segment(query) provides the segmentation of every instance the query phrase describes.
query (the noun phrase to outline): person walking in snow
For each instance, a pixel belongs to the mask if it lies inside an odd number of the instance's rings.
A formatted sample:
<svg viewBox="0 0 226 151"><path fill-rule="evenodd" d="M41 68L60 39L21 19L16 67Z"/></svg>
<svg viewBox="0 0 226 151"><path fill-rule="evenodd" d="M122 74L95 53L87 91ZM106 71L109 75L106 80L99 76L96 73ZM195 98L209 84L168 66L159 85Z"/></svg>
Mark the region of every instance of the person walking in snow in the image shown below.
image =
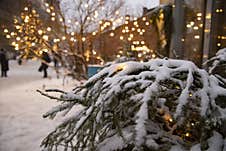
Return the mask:
<svg viewBox="0 0 226 151"><path fill-rule="evenodd" d="M48 66L48 63L52 62L51 61L50 57L47 52L44 51L42 54L41 58L42 60L41 66L39 68L39 72L43 71L44 73L43 78L47 78L48 76L47 70Z"/></svg>
<svg viewBox="0 0 226 151"><path fill-rule="evenodd" d="M1 77L7 77L7 71L9 70L8 59L6 55L6 51L3 49L1 49L0 52L0 57L1 71Z"/></svg>

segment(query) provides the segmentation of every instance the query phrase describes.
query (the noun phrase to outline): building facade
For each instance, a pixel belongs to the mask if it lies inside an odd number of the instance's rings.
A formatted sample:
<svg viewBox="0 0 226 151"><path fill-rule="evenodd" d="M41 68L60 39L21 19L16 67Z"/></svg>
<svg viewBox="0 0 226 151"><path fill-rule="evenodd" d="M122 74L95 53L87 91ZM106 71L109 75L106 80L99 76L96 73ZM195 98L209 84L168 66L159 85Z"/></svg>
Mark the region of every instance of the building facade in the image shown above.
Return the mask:
<svg viewBox="0 0 226 151"><path fill-rule="evenodd" d="M226 47L226 0L175 0L173 4L172 3L173 9L173 29L171 45L170 50L170 58L176 58L190 60L194 62L201 67L204 62L213 56L214 56L217 51L222 48Z"/></svg>
<svg viewBox="0 0 226 151"><path fill-rule="evenodd" d="M125 17L125 23L115 29L109 29L96 36L95 37L92 43L92 50L96 53L105 61L111 61L122 56L136 57L140 61L144 61L148 59L164 56L169 56L169 50L171 27L171 6L167 6L154 8L155 9L148 9L144 8L142 17L133 19L128 16ZM169 30L164 30L167 28Z"/></svg>

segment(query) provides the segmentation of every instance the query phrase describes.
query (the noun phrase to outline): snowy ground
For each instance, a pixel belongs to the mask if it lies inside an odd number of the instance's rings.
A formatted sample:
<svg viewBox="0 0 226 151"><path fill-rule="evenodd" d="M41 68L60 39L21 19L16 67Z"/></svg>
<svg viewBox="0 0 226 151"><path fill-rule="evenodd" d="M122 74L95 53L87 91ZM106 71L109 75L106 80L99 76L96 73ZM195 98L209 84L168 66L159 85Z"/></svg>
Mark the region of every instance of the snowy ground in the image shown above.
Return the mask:
<svg viewBox="0 0 226 151"><path fill-rule="evenodd" d="M42 96L36 92L37 89L52 88L68 89L69 90L79 83L71 80L67 79L63 87L63 79L56 79L56 75L54 71L50 69L49 70L51 78L45 79L42 78L42 73L37 71L40 64L39 62L35 61L24 62L23 66L19 66L15 61L10 61L10 70L8 74L10 76L7 78L0 78L0 151L39 151L41 150L39 146L41 141L57 124L60 120L60 117L55 121L41 118L43 114L56 104L56 102Z"/></svg>

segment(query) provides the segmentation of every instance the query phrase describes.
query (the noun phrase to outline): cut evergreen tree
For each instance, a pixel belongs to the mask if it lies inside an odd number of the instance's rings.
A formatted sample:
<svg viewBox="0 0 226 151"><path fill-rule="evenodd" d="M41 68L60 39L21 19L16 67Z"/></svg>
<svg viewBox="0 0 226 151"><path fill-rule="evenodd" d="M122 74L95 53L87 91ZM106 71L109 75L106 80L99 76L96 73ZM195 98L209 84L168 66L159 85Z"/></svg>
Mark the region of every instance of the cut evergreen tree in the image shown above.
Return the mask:
<svg viewBox="0 0 226 151"><path fill-rule="evenodd" d="M224 147L223 140L226 134L223 125L225 119L226 111L224 103L219 104L226 96L226 89L221 85L216 77L210 75L204 70L197 68L192 62L177 60L156 59L145 63L133 62L129 62L117 63L103 69L97 74L89 79L84 85L77 87L71 92L66 92L59 90L45 90L49 93L39 92L44 95L63 103L55 107L43 116L54 118L58 112L70 113L70 118L66 118L60 125L43 140L42 146L48 150L53 150L60 146L69 150L101 150L99 151L124 150L128 151L143 150L163 151L170 150L192 150L200 149L204 150L220 148ZM49 92L57 92L61 93L60 97L50 96ZM79 104L84 107L78 112L72 112Z"/></svg>

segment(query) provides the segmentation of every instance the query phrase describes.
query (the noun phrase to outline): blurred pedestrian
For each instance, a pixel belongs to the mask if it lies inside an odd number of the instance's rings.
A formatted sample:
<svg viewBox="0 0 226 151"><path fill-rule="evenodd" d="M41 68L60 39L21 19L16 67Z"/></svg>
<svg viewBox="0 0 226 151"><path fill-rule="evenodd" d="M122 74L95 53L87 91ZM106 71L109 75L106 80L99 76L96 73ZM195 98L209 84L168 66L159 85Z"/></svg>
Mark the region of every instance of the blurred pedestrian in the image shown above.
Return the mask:
<svg viewBox="0 0 226 151"><path fill-rule="evenodd" d="M41 66L39 67L38 71L41 72L43 71L44 73L43 78L47 78L48 76L47 70L48 66L48 63L52 62L51 61L50 57L47 52L43 51L41 58L42 60Z"/></svg>
<svg viewBox="0 0 226 151"><path fill-rule="evenodd" d="M0 52L0 57L1 71L1 77L7 77L7 71L9 70L8 59L6 53L7 52L3 49L1 49Z"/></svg>

